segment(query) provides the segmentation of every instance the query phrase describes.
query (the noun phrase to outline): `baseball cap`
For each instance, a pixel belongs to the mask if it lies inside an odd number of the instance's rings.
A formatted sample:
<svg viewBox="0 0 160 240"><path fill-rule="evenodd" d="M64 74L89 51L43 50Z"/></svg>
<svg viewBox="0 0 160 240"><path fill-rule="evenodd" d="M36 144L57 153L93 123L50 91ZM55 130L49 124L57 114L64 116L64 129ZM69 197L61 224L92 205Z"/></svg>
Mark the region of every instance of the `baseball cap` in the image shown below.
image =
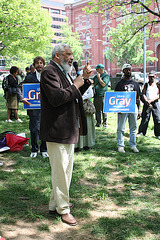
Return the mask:
<svg viewBox="0 0 160 240"><path fill-rule="evenodd" d="M131 65L126 63L126 65L125 63L122 67L122 71L123 70L127 68L131 68Z"/></svg>
<svg viewBox="0 0 160 240"><path fill-rule="evenodd" d="M149 73L149 77L155 77L156 73L155 71L152 71Z"/></svg>
<svg viewBox="0 0 160 240"><path fill-rule="evenodd" d="M96 69L100 69L100 68L104 69L104 65L103 64L99 64L94 68Z"/></svg>

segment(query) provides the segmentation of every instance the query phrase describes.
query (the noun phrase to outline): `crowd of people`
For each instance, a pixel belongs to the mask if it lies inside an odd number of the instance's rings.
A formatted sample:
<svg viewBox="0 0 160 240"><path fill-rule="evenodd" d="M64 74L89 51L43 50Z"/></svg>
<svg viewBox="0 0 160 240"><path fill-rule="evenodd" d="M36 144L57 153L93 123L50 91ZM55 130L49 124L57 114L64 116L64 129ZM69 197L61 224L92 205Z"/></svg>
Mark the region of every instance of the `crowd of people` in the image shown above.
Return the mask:
<svg viewBox="0 0 160 240"><path fill-rule="evenodd" d="M40 83L41 105L41 109L31 109L27 110L31 140L31 152L30 157L36 158L39 150L39 137L41 141L40 148L40 153L44 158L49 157L51 169L52 183L52 190L49 205L49 214L55 214L55 212L61 215L62 221L72 226L77 224L76 219L71 215L70 210L73 206L69 199L69 191L72 175L74 156L74 151L78 151L82 149L88 150L95 145L95 126L107 128L107 113L103 113L104 103L104 93L108 91L109 75L105 70L103 64L99 64L95 67L97 74L91 79L92 70L88 63L85 66L82 74L78 76L73 80L71 74L73 59L73 52L69 45L60 43L56 45L52 51L52 59L49 64L45 67L45 60L39 56L35 57L31 66L26 68L26 74L25 78L20 70L16 67L10 68L9 84L15 88L17 92L11 95L8 92L6 96L7 106L7 118L6 122L13 122L10 118L11 110L13 110L17 122L23 122L18 117L18 100L26 105L30 105L30 100L24 97L22 91L23 84L30 83ZM132 79L131 74L131 64L124 64L122 68L123 76L116 86L115 91L129 92L136 91L136 101L137 107L135 113L118 113L117 138L118 152L125 153L124 135L126 122L128 118L130 135L129 143L131 150L135 153L139 152L136 146L137 116L141 117L140 101L143 97L144 104L142 114L142 120L139 129L139 135L146 133L151 113L153 114L155 136L160 139L160 109L158 100L159 98L159 89L155 82L155 73L149 73L149 83L146 83L141 95L139 84ZM93 97L93 103L89 100ZM94 118L95 113L96 125ZM19 78L16 77L19 73Z"/></svg>

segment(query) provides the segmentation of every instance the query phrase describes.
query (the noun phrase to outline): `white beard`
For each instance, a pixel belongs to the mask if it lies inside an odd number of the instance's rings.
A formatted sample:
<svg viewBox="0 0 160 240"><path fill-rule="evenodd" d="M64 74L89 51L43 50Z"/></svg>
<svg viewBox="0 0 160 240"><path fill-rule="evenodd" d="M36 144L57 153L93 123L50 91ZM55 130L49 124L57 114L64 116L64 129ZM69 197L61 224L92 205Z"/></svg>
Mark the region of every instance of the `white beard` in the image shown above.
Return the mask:
<svg viewBox="0 0 160 240"><path fill-rule="evenodd" d="M60 61L60 64L65 72L68 73L72 71L72 66L69 65L67 61L66 63L63 58L63 56Z"/></svg>

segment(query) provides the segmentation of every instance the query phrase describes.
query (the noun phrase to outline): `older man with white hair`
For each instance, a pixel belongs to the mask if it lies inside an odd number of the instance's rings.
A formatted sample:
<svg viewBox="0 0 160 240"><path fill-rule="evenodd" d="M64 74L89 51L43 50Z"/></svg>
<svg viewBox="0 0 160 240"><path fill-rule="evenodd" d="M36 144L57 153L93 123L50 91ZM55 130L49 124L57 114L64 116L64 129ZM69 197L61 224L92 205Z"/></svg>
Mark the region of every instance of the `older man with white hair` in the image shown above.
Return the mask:
<svg viewBox="0 0 160 240"><path fill-rule="evenodd" d="M139 152L139 151L136 146L136 139L137 119L137 115L139 115L141 114L140 107L140 88L138 83L134 81L131 77L131 65L126 63L126 64L123 65L122 70L124 75L122 79L118 82L115 88L115 91L125 91L127 92L136 91L136 103L138 108L138 112L137 113L137 108L135 113L118 113L118 120L117 135L118 147L118 151L122 153L125 153L124 146L124 137L125 125L127 118L129 123L130 138L129 143L130 147L133 151L135 153Z"/></svg>
<svg viewBox="0 0 160 240"><path fill-rule="evenodd" d="M87 131L87 127L85 115L83 107L82 95L91 84L89 77L92 71L88 63L83 70L83 75L80 75L73 80L70 75L73 61L73 53L69 45L63 44L57 44L52 51L52 60L44 69L41 76L41 121L40 136L41 140L46 141L52 173L52 191L49 206L49 213L52 214L55 210L61 215L62 221L70 225L74 226L78 223L70 213L70 208L74 205L69 202L69 191L72 175L74 152L74 144L78 142L80 132L81 135L86 135Z"/></svg>

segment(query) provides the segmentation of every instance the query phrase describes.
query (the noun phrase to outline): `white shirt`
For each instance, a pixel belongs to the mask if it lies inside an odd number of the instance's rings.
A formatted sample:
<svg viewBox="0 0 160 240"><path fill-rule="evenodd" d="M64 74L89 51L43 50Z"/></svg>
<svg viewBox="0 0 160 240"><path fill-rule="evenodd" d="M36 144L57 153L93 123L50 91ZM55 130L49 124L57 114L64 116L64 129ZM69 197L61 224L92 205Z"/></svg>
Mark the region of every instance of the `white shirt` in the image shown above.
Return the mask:
<svg viewBox="0 0 160 240"><path fill-rule="evenodd" d="M37 79L40 81L41 73L40 73L36 70L35 69Z"/></svg>
<svg viewBox="0 0 160 240"><path fill-rule="evenodd" d="M146 92L146 96L148 100L151 100L155 98L155 97L158 93L158 88L156 84L155 82L155 84L150 86L148 82L148 86Z"/></svg>

